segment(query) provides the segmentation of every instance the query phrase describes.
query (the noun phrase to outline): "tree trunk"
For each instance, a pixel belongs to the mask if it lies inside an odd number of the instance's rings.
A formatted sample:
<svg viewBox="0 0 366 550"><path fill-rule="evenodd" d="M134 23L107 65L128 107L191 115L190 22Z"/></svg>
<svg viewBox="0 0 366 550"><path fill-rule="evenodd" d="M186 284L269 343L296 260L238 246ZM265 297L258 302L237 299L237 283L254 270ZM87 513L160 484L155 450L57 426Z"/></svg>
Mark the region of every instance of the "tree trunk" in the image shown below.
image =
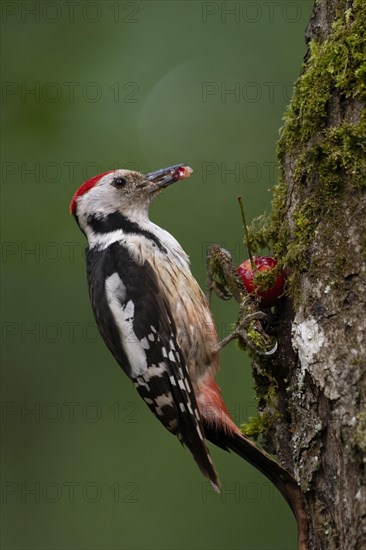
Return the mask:
<svg viewBox="0 0 366 550"><path fill-rule="evenodd" d="M262 417L273 418L264 436L266 447L276 453L280 461L299 480L308 519L308 545L310 550L359 550L366 547L366 368L366 45L366 0L319 0L315 5L307 33L308 49L302 74L296 85L293 98L287 113L279 144L281 180L275 189L271 222L266 231L271 237L276 257L282 260L288 275L288 295L277 309L278 322L275 329L280 349L274 358L255 359L253 364Z"/></svg>

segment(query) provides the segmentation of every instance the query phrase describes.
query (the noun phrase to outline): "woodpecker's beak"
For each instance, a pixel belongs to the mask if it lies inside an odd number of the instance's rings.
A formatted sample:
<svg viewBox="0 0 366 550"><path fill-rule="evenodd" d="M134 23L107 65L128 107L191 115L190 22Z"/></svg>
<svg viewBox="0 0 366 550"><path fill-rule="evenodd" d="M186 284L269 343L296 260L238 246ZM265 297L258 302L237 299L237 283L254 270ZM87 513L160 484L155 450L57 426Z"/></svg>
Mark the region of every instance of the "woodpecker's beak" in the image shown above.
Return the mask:
<svg viewBox="0 0 366 550"><path fill-rule="evenodd" d="M179 164L166 168L162 169L146 174L145 178L152 183L151 190L152 192L160 190L165 188L171 184L179 180L184 179L190 176L193 171L192 168L184 164Z"/></svg>

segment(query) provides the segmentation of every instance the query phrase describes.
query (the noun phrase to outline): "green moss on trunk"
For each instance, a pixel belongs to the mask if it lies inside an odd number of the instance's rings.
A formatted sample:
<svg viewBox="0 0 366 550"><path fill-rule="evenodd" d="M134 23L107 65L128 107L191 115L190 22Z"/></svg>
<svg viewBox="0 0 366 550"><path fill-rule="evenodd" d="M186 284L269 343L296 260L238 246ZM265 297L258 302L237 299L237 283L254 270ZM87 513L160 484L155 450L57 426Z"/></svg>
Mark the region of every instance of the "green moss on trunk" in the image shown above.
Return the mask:
<svg viewBox="0 0 366 550"><path fill-rule="evenodd" d="M366 114L361 110L355 115L354 100L359 100L360 106L366 97L366 3L362 0L354 0L351 7L339 10L330 35L323 42L311 41L309 45L309 55L300 78L296 83L292 100L287 112L278 147L281 173L280 181L274 190L272 215L267 219L261 218L250 227L249 235L254 249L272 245L277 258L288 271L288 292L294 301L298 302L298 283L300 273L307 269L309 248L319 227L319 221L331 220L335 216L342 218L339 208L341 195L347 190L359 191L366 186ZM289 220L288 206L288 195L294 187L300 200ZM330 111L336 107L340 112L336 122L331 120ZM291 181L285 181L285 172L291 158ZM322 223L322 231L331 230L331 224ZM258 232L258 221L261 228Z"/></svg>
<svg viewBox="0 0 366 550"><path fill-rule="evenodd" d="M273 242L275 250L289 270L289 294L297 302L299 273L307 268L309 248L319 227L319 221L331 220L335 215L339 216L340 195L347 189L348 194L351 186L356 190L366 186L366 117L364 112L355 120L347 120L347 101L356 98L363 100L366 96L366 4L361 0L355 0L352 8L339 12L329 37L322 44L315 41L310 42L310 54L302 75L296 84L292 101L286 114L278 149L282 175L280 185L275 189L274 208L272 220ZM290 224L287 213L287 194L290 188L282 183L285 179L285 160L290 154L293 159L292 182L300 199ZM344 111L341 124L333 125L329 112L335 102L342 102ZM322 231L332 231L332 224L322 223Z"/></svg>

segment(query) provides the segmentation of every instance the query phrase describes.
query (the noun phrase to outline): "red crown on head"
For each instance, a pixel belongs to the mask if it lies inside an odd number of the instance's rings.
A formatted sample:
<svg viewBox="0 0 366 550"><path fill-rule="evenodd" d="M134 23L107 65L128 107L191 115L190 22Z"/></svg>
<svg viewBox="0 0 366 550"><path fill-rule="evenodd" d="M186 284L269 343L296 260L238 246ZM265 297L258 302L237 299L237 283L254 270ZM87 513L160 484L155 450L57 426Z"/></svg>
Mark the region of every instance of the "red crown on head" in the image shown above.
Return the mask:
<svg viewBox="0 0 366 550"><path fill-rule="evenodd" d="M111 170L95 176L92 178L84 182L77 190L74 194L70 203L70 213L74 215L76 211L76 209L77 203L76 205L77 198L85 194L86 193L99 182L101 178L110 173L114 171L112 170Z"/></svg>

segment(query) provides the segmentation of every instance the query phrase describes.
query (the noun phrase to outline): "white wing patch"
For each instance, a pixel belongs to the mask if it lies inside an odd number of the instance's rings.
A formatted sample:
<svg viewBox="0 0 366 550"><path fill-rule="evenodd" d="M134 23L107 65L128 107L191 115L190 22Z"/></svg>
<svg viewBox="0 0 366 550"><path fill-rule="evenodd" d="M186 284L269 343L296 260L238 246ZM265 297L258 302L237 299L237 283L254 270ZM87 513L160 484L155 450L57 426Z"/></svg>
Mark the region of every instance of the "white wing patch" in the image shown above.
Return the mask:
<svg viewBox="0 0 366 550"><path fill-rule="evenodd" d="M164 363L160 363L157 365L153 365L149 366L148 370L145 374L143 379L148 380L153 377L163 377L166 373L167 371Z"/></svg>
<svg viewBox="0 0 366 550"><path fill-rule="evenodd" d="M174 403L173 398L171 394L162 394L162 395L155 397L155 402L156 406L155 408L156 412L159 416L163 416L165 414L162 410L162 408L167 406L172 407L174 407Z"/></svg>
<svg viewBox="0 0 366 550"><path fill-rule="evenodd" d="M137 337L133 329L134 313L135 308L134 303L130 300L124 305L121 304L125 299L127 294L125 285L116 272L106 279L105 286L107 301L119 331L122 345L127 356L131 367L131 373L133 377L142 376L148 369L145 351L147 342L141 342Z"/></svg>
<svg viewBox="0 0 366 550"><path fill-rule="evenodd" d="M178 419L170 417L177 406L181 414L189 416L193 420L199 439L204 442L204 436L200 428L200 415L195 405L191 400L192 390L180 363L180 356L177 350L173 333L161 348L163 362L148 365L146 351L161 339L155 326L150 325L150 331L148 335L139 340L133 328L135 311L135 305L132 300L128 300L126 287L118 273L114 273L106 279L105 288L107 301L119 331L121 342L128 359L134 384L147 404L152 408L158 417L166 417L164 424L184 442L179 432ZM166 393L162 387L160 395L153 395L151 388L158 384L157 380L162 379L168 374L171 388L175 393L175 397L168 387ZM174 369L174 374L170 372L166 363L170 363L170 368Z"/></svg>

